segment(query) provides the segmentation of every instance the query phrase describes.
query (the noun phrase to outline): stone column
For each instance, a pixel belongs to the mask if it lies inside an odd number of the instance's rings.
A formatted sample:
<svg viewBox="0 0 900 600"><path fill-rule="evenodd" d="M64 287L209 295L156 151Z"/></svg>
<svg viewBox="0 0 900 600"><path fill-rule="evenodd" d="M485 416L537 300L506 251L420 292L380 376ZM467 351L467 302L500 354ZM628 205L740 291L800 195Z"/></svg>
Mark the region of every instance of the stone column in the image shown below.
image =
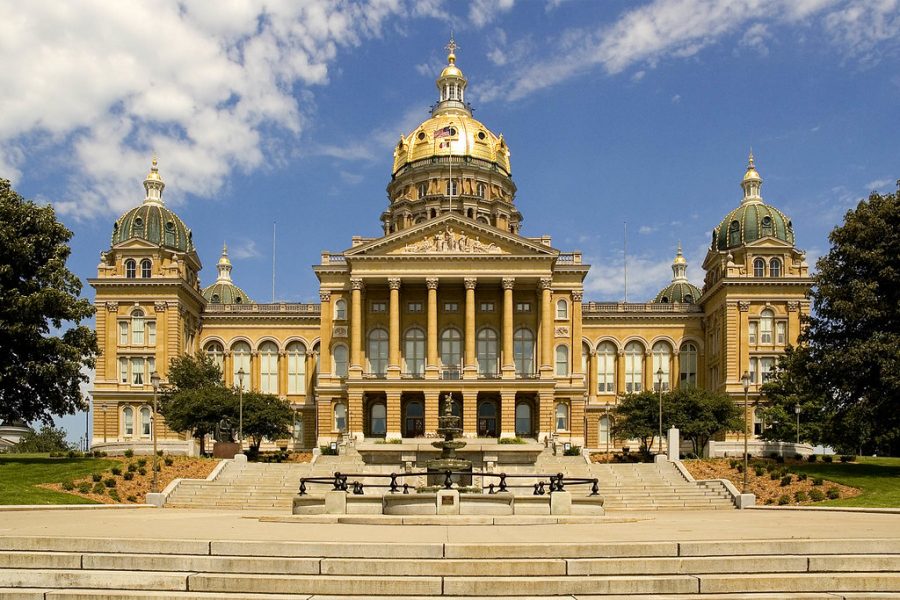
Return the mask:
<svg viewBox="0 0 900 600"><path fill-rule="evenodd" d="M331 293L327 291L320 291L320 353L321 361L320 366L325 367L321 370L327 373L332 373L331 347L331 343L333 328L333 315L331 301Z"/></svg>
<svg viewBox="0 0 900 600"><path fill-rule="evenodd" d="M648 390L655 391L655 384L657 380L656 374L653 366L652 351L648 349L645 353L643 360L643 389Z"/></svg>
<svg viewBox="0 0 900 600"><path fill-rule="evenodd" d="M596 397L598 388L598 378L597 374L598 370L598 361L596 349L591 348L587 364L588 372L585 378L587 383L589 399L590 397L592 399Z"/></svg>
<svg viewBox="0 0 900 600"><path fill-rule="evenodd" d="M502 358L501 363L504 378L515 378L515 366L513 350L513 290L515 278L502 278L503 296L503 315L502 338Z"/></svg>
<svg viewBox="0 0 900 600"><path fill-rule="evenodd" d="M348 393L347 416L347 433L357 439L364 438L363 391L354 390ZM333 415L330 415L331 423L328 428L328 432L334 428ZM333 412L333 404L331 409Z"/></svg>
<svg viewBox="0 0 900 600"><path fill-rule="evenodd" d="M626 367L625 362L625 354L624 350L619 350L617 353L617 358L615 375L616 379L616 394L626 394L626 386L625 371Z"/></svg>
<svg viewBox="0 0 900 600"><path fill-rule="evenodd" d="M401 391L389 390L386 393L386 438L398 438L402 436L401 422L402 418L401 411Z"/></svg>
<svg viewBox="0 0 900 600"><path fill-rule="evenodd" d="M438 278L426 278L427 296L427 327L426 378L435 379L439 376L438 353L438 329L437 298Z"/></svg>
<svg viewBox="0 0 900 600"><path fill-rule="evenodd" d="M465 302L465 357L464 361L465 367L465 374L473 378L477 376L477 369L476 344L475 305L476 301L475 296L476 278L465 278L464 283L466 291Z"/></svg>
<svg viewBox="0 0 900 600"><path fill-rule="evenodd" d="M362 334L362 303L361 294L363 286L363 280L360 278L350 278L351 294L351 355L350 359L351 363L350 367L360 373L362 370L362 356L361 352Z"/></svg>
<svg viewBox="0 0 900 600"><path fill-rule="evenodd" d="M554 393L550 392L540 392L537 397L538 439L541 440L545 439L553 432Z"/></svg>
<svg viewBox="0 0 900 600"><path fill-rule="evenodd" d="M745 371L749 371L749 315L750 301L738 301L739 321L739 325L737 345L737 365L738 369L737 378L739 380ZM773 328L773 336L776 334Z"/></svg>
<svg viewBox="0 0 900 600"><path fill-rule="evenodd" d="M680 353L679 348L676 347L672 356L670 372L671 373L670 380L670 389L675 389L680 386Z"/></svg>
<svg viewBox="0 0 900 600"><path fill-rule="evenodd" d="M425 412L424 419L424 425L426 433L432 433L436 432L438 426L439 406L439 398L440 392L436 390L428 390L424 392L425 399L424 408Z"/></svg>
<svg viewBox="0 0 900 600"><path fill-rule="evenodd" d="M572 291L571 327L572 333L571 351L570 355L572 366L571 372L576 378L582 374L582 303L582 291ZM588 359L586 367L590 367L590 359ZM584 378L585 386L588 384L587 378Z"/></svg>
<svg viewBox="0 0 900 600"><path fill-rule="evenodd" d="M477 390L465 389L462 393L462 421L463 433L465 437L477 437Z"/></svg>
<svg viewBox="0 0 900 600"><path fill-rule="evenodd" d="M788 314L788 319L785 334L785 338L786 344L790 344L796 346L798 342L798 338L800 331L800 321L801 317L800 310L800 301L789 301L786 306Z"/></svg>
<svg viewBox="0 0 900 600"><path fill-rule="evenodd" d="M541 298L541 337L540 372L549 371L552 375L553 365L553 322L552 299L551 289L552 283L552 278L540 278Z"/></svg>
<svg viewBox="0 0 900 600"><path fill-rule="evenodd" d="M506 438L515 437L515 390L501 391L500 422L500 438Z"/></svg>
<svg viewBox="0 0 900 600"><path fill-rule="evenodd" d="M388 278L389 294L389 356L387 374L388 378L399 378L401 369L400 364L400 290L401 282L400 278Z"/></svg>

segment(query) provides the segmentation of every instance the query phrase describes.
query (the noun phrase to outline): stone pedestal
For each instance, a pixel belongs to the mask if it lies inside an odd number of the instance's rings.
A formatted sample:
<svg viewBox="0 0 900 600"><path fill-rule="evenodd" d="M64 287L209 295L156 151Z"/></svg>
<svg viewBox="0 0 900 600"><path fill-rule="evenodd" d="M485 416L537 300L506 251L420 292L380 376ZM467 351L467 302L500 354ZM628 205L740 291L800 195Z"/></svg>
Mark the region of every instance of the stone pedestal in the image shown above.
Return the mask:
<svg viewBox="0 0 900 600"><path fill-rule="evenodd" d="M342 491L330 491L325 493L325 514L346 514L347 510L347 505L346 492Z"/></svg>
<svg viewBox="0 0 900 600"><path fill-rule="evenodd" d="M436 493L436 515L460 515L460 495L458 491L450 489L452 490L441 490Z"/></svg>
<svg viewBox="0 0 900 600"><path fill-rule="evenodd" d="M570 492L552 492L550 495L550 515L570 515L572 512L572 497Z"/></svg>
<svg viewBox="0 0 900 600"><path fill-rule="evenodd" d="M680 460L680 434L679 429L673 427L668 430L667 447L669 461L675 461Z"/></svg>
<svg viewBox="0 0 900 600"><path fill-rule="evenodd" d="M750 507L755 505L755 501L756 499L754 494L746 494L742 493L742 494L737 495L735 499L737 508L742 509Z"/></svg>
<svg viewBox="0 0 900 600"><path fill-rule="evenodd" d="M215 442L213 446L213 457L221 459L230 459L240 452L240 444L233 442Z"/></svg>

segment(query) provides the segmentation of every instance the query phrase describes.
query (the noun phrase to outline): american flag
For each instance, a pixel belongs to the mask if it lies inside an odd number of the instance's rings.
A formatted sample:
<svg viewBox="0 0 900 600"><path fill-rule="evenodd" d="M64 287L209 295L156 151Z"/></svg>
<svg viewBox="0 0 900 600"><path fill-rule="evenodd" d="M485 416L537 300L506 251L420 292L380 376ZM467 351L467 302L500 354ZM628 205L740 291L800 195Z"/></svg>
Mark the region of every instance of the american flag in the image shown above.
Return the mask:
<svg viewBox="0 0 900 600"><path fill-rule="evenodd" d="M433 138L436 140L443 137L450 136L452 131L451 126L448 125L441 129L435 130L433 133Z"/></svg>

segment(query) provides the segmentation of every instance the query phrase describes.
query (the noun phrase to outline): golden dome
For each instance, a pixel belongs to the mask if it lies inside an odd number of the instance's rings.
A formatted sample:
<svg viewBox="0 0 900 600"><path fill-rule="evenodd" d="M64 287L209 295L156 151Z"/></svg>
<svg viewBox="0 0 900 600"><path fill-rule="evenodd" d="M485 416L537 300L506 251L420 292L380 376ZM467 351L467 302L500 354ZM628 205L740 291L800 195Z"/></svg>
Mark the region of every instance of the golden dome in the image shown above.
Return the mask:
<svg viewBox="0 0 900 600"><path fill-rule="evenodd" d="M673 266L678 265L686 265L687 261L683 255L682 250L681 243L679 242L676 256L673 262Z"/></svg>
<svg viewBox="0 0 900 600"><path fill-rule="evenodd" d="M461 70L452 63L443 69L440 75L441 79L448 77L455 77L462 78L464 77Z"/></svg>
<svg viewBox="0 0 900 600"><path fill-rule="evenodd" d="M158 161L155 155L152 160L151 169L144 181L153 181L162 183L162 179L159 173L158 168Z"/></svg>
<svg viewBox="0 0 900 600"><path fill-rule="evenodd" d="M755 168L754 161L754 157L751 149L749 156L747 169L742 181L742 184L746 182L753 181L761 182L762 180L759 174Z"/></svg>

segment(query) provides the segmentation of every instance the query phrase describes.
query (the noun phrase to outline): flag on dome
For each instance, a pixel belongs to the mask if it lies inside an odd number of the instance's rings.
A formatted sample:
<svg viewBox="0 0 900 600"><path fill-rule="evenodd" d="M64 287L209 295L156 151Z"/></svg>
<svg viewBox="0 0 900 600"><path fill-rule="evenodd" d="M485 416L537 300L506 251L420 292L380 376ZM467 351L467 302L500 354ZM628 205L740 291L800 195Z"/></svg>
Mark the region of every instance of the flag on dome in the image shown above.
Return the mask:
<svg viewBox="0 0 900 600"><path fill-rule="evenodd" d="M433 138L436 140L440 138L452 135L452 128L448 125L441 129L435 130L433 133Z"/></svg>

